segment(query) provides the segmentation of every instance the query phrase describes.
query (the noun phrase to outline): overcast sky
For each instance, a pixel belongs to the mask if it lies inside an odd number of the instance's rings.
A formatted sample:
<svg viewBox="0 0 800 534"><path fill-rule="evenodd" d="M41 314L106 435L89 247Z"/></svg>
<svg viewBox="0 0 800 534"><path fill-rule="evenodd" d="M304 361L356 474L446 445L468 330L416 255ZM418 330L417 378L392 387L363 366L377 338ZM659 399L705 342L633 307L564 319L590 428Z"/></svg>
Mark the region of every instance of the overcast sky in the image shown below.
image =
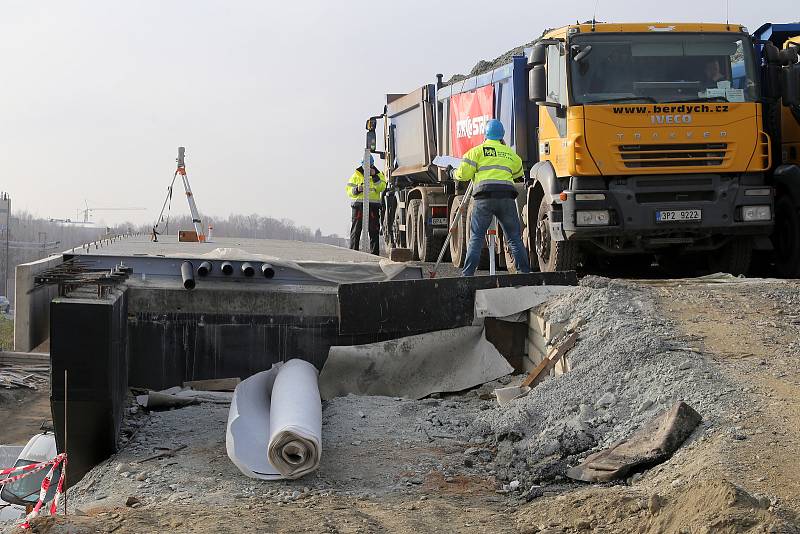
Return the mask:
<svg viewBox="0 0 800 534"><path fill-rule="evenodd" d="M480 59L490 59L541 34L542 29L591 18L595 0L558 3L523 1L486 2L474 1L219 1L192 0L112 1L0 1L0 189L11 192L15 209L25 209L43 217L73 218L86 200L90 207L145 207L148 211L96 212L95 221L152 223L158 213L173 172L177 145L186 146L189 177L201 213L225 217L231 212L293 219L299 225L345 235L349 227L349 206L343 187L363 153L365 118L381 112L385 92L408 92L442 74L465 73ZM676 0L658 3L600 0L597 19L609 21L684 21L725 22L725 1ZM763 22L785 22L796 1L761 2L730 0L730 19L753 30ZM173 213L188 213L183 195L173 200Z"/></svg>

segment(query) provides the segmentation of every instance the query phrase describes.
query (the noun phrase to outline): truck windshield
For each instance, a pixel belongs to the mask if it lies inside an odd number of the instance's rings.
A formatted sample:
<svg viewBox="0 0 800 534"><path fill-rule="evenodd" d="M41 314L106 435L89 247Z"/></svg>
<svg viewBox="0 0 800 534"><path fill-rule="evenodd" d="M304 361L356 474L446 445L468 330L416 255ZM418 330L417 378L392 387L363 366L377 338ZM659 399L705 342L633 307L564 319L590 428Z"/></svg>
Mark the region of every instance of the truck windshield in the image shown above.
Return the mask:
<svg viewBox="0 0 800 534"><path fill-rule="evenodd" d="M708 100L734 102L754 101L757 97L756 77L751 40L744 34L596 34L575 36L570 43L570 73L573 102L577 104L598 104L612 102L672 102Z"/></svg>

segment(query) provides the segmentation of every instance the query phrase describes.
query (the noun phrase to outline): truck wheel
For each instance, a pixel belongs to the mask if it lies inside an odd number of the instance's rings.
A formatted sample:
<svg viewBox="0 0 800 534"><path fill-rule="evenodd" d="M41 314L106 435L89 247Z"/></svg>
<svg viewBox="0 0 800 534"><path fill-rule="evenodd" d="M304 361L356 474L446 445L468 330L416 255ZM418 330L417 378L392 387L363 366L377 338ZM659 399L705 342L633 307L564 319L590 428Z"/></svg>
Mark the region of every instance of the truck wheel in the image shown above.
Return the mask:
<svg viewBox="0 0 800 534"><path fill-rule="evenodd" d="M419 260L419 250L417 244L417 239L416 235L417 227L417 214L420 209L421 203L421 199L414 199L408 202L406 224L406 242L407 246L411 251L413 260Z"/></svg>
<svg viewBox="0 0 800 534"><path fill-rule="evenodd" d="M400 211L398 208L395 213L393 222L392 223L391 236L390 234L389 240L393 240L392 248L403 248L402 233L399 227L405 223L400 218ZM387 248L390 248L389 242L387 244ZM387 236L390 232L386 232Z"/></svg>
<svg viewBox="0 0 800 534"><path fill-rule="evenodd" d="M516 265L507 240L504 233L502 242L504 255L505 265L508 272L512 274L516 274L517 272Z"/></svg>
<svg viewBox="0 0 800 534"><path fill-rule="evenodd" d="M531 272L539 272L540 269L535 250L535 226L532 228L529 224L528 214L529 212L529 204L526 203L523 207L521 212L522 238L523 244L527 250L529 259Z"/></svg>
<svg viewBox="0 0 800 534"><path fill-rule="evenodd" d="M429 236L425 226L426 216L425 211L420 204L417 216L416 234L417 238L417 247L420 261L427 262L435 262L442 247L443 243L442 239L438 239L432 235Z"/></svg>
<svg viewBox="0 0 800 534"><path fill-rule="evenodd" d="M773 243L775 259L775 268L780 276L790 278L800 277L800 210L788 195L784 194L777 199L775 207L775 227L771 238Z"/></svg>
<svg viewBox="0 0 800 534"><path fill-rule="evenodd" d="M463 267L466 255L466 240L465 242L466 233L465 228L466 214L460 214L458 224L452 233L449 245L452 264L456 267ZM449 223L452 227L455 214L462 202L464 196L460 195L454 198L451 205Z"/></svg>
<svg viewBox="0 0 800 534"><path fill-rule="evenodd" d="M721 248L710 253L708 257L708 261L709 267L712 273L719 272L723 272L731 274L735 276L743 275L748 272L752 255L752 241L748 238L735 238Z"/></svg>
<svg viewBox="0 0 800 534"><path fill-rule="evenodd" d="M513 256L509 246L508 241L503 233L503 242L502 240L504 254L505 266L508 272L512 274L515 274L519 272L516 267ZM524 237L525 234L523 232L523 245L525 246L525 250L528 252L529 264L531 262L529 246Z"/></svg>
<svg viewBox="0 0 800 534"><path fill-rule="evenodd" d="M484 235L483 245L478 266L478 269L483 270L489 269L489 252L485 237ZM467 209L467 217L465 221L465 225L466 231L465 230L467 249L468 253L468 247L471 236L471 226L470 222L472 217L474 202L470 202Z"/></svg>
<svg viewBox="0 0 800 534"><path fill-rule="evenodd" d="M535 249L540 271L545 272L573 270L577 267L577 247L574 242L560 241L553 240L550 231L550 205L544 197L539 205L535 235Z"/></svg>

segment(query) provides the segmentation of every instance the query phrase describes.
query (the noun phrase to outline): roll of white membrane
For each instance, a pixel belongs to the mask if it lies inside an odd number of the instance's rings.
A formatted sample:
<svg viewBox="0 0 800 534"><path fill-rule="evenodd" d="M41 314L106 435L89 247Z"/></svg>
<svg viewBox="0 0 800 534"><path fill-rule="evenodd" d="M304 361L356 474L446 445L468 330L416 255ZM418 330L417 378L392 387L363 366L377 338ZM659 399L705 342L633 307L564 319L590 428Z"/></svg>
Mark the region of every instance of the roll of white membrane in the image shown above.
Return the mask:
<svg viewBox="0 0 800 534"><path fill-rule="evenodd" d="M321 403L318 384L318 372L312 364L298 359L294 359L282 364L276 364L271 370L258 373L243 381L235 389L229 415L226 434L226 447L228 455L241 472L249 477L269 480L298 478L317 469L321 459Z"/></svg>

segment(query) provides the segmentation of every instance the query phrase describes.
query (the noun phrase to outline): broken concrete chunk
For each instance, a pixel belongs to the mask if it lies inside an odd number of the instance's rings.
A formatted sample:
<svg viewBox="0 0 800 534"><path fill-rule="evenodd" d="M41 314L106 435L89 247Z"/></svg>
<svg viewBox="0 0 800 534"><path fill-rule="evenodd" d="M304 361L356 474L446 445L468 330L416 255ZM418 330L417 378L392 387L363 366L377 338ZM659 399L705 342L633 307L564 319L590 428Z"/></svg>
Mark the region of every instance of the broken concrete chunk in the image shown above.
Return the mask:
<svg viewBox="0 0 800 534"><path fill-rule="evenodd" d="M598 399L596 403L596 407L602 407L606 408L616 403L616 398L611 392L606 392Z"/></svg>
<svg viewBox="0 0 800 534"><path fill-rule="evenodd" d="M625 440L617 443L608 449L590 455L580 465L567 469L567 477L588 482L603 482L626 477L632 472L653 466L666 460L680 447L701 421L702 417L686 403L679 401L668 411L662 414Z"/></svg>
<svg viewBox="0 0 800 534"><path fill-rule="evenodd" d="M189 381L183 382L183 386L198 391L234 392L235 388L242 380L238 377L231 378L211 379Z"/></svg>
<svg viewBox="0 0 800 534"><path fill-rule="evenodd" d="M500 388L494 390L494 395L496 396L498 404L502 406L507 404L511 401L525 396L531 391L531 388L527 386L513 386L511 387Z"/></svg>
<svg viewBox="0 0 800 534"><path fill-rule="evenodd" d="M149 391L146 395L139 395L135 398L138 404L150 410L167 409L181 407L198 403L197 399L186 397L181 397L171 394L160 392Z"/></svg>

